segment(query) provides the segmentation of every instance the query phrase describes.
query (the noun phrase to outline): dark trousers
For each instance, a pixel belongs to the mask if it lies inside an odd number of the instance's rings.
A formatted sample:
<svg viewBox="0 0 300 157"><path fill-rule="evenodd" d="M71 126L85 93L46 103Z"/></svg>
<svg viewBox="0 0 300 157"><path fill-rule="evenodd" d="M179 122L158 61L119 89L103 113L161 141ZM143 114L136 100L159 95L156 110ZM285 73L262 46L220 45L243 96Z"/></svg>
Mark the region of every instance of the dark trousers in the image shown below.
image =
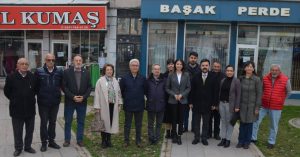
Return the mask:
<svg viewBox="0 0 300 157"><path fill-rule="evenodd" d="M219 136L220 132L220 115L218 110L215 110L211 111L210 117L209 126L208 136L211 137L212 137L212 132L214 136L214 137Z"/></svg>
<svg viewBox="0 0 300 157"><path fill-rule="evenodd" d="M33 136L34 128L35 116L31 116L33 117L23 118L12 118L12 124L13 128L14 138L15 149L18 150L23 150L23 128L25 123L25 131L26 129L25 138L25 142L24 140L25 145L24 149L32 148L31 147ZM6 126L1 126L4 127Z"/></svg>
<svg viewBox="0 0 300 157"><path fill-rule="evenodd" d="M142 143L141 142L141 133L143 117L143 111L135 112L125 111L125 117L124 134L124 141L127 143L129 143L129 138L131 126L132 120L134 116L135 123L136 135L136 144Z"/></svg>
<svg viewBox="0 0 300 157"><path fill-rule="evenodd" d="M163 120L164 114L164 112L154 112L148 111L148 136L149 140L159 140L160 138L161 125ZM155 123L155 127L154 125Z"/></svg>
<svg viewBox="0 0 300 157"><path fill-rule="evenodd" d="M202 112L193 112L194 114L194 131L195 139L200 139L200 127L201 117L202 119L202 137L201 135L202 140L207 140L208 136L209 124L210 113L209 111L204 113Z"/></svg>
<svg viewBox="0 0 300 157"><path fill-rule="evenodd" d="M113 118L114 109L114 105L115 104L111 103L109 105L110 121L110 125L112 126ZM104 140L110 140L111 134L112 133L102 132L101 131L102 140L106 141Z"/></svg>
<svg viewBox="0 0 300 157"><path fill-rule="evenodd" d="M238 141L239 144L249 145L251 141L252 133L253 123L244 123L240 122L239 134Z"/></svg>
<svg viewBox="0 0 300 157"><path fill-rule="evenodd" d="M190 109L188 105L186 105L184 115L184 127L187 131L188 130L189 118L189 113ZM191 124L193 124L193 119L192 122Z"/></svg>
<svg viewBox="0 0 300 157"><path fill-rule="evenodd" d="M172 110L171 108L172 112L171 110L172 116L172 136L182 135L183 131L183 124L185 108L186 104L182 104L178 103L179 104L172 104ZM177 123L178 125L178 132L177 129Z"/></svg>
<svg viewBox="0 0 300 157"><path fill-rule="evenodd" d="M86 114L87 105L81 104L76 105L70 104L66 105L65 106L64 112L65 124L65 141L70 141L71 139L71 126L72 124L74 111L76 110L77 122L77 135L76 133L77 142L81 142L83 141L84 125Z"/></svg>
<svg viewBox="0 0 300 157"><path fill-rule="evenodd" d="M45 106L40 105L38 109L39 109L39 113L41 121L40 124L40 135L42 144L47 144L47 142L54 142L55 137L56 135L56 131L55 133L56 126L57 114L59 109L59 105Z"/></svg>

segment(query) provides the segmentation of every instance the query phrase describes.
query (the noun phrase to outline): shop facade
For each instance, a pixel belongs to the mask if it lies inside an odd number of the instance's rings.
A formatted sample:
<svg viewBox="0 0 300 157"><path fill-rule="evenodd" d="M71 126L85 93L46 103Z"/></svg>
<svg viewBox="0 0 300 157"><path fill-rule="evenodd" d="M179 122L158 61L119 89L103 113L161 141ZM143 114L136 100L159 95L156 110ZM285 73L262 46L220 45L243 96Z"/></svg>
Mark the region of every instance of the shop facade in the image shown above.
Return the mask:
<svg viewBox="0 0 300 157"><path fill-rule="evenodd" d="M146 75L149 71L151 64L156 63L161 64L164 71L166 68L166 60L169 58L183 58L186 62L189 52L197 52L199 55L199 59L206 58L212 62L216 60L221 62L223 67L229 64L234 65L236 69L236 77L241 74L243 63L250 60L255 62L257 74L261 77L268 73L271 64L280 64L283 72L290 78L292 85L293 93L289 98L300 98L300 21L299 2L273 1L268 2L256 1L216 0L210 1L194 0L180 1L166 0L162 1L158 0L142 0L141 15L143 22L143 29L142 46L142 72Z"/></svg>
<svg viewBox="0 0 300 157"><path fill-rule="evenodd" d="M47 53L53 53L56 57L56 66L66 67L72 64L72 57L76 54L82 54L84 64L88 66L92 64L98 64L100 61L105 63L106 51L105 40L107 36L107 9L108 1L91 2L87 1L83 3L75 2L71 3L62 1L53 3L44 1L38 2L23 1L21 4L17 3L5 3L5 1L0 4L0 75L0 77L4 78L15 70L18 58L23 57L27 58L29 61L31 70L41 67L44 63L44 58Z"/></svg>

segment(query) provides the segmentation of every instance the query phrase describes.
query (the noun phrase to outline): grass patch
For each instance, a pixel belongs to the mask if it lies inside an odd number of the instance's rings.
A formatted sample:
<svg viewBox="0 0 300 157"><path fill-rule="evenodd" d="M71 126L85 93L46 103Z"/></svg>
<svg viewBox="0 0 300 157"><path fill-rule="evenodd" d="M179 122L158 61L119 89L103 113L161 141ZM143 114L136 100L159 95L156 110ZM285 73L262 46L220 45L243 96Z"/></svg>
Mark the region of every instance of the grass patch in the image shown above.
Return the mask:
<svg viewBox="0 0 300 157"><path fill-rule="evenodd" d="M159 157L160 155L161 150L162 140L159 141L157 145L149 145L147 133L147 112L144 112L143 122L142 129L142 143L144 147L142 148L138 148L135 144L135 131L134 120L133 122L130 137L130 146L126 148L123 147L124 142L124 135L123 131L124 125L124 113L123 109L120 113L120 127L119 125L120 130L119 134L113 135L112 136L112 142L113 146L112 148L102 149L101 146L101 137L100 133L94 133L90 132L90 124L94 117L95 116L91 113L88 114L85 121L85 125L84 142L86 149L90 152L93 157L146 157L144 156L151 157ZM76 129L76 119L72 126L73 131L77 130Z"/></svg>
<svg viewBox="0 0 300 157"><path fill-rule="evenodd" d="M300 142L300 129L294 127L290 125L288 121L293 118L295 118L300 117L300 107L298 106L285 106L281 116L281 118L278 131L276 143L275 147L272 149L267 149L266 145L268 140L269 132L269 126L270 122L268 117L266 116L260 126L260 128L258 134L258 140L259 140L257 145L258 147L266 157L299 157L300 155L300 148L299 150Z"/></svg>

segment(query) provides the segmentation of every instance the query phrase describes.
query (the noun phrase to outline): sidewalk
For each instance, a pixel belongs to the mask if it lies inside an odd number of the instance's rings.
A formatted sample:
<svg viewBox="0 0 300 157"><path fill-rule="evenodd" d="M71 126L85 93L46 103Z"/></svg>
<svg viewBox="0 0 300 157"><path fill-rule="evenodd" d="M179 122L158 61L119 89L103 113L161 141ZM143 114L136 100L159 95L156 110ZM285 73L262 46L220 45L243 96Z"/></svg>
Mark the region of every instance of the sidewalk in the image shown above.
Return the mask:
<svg viewBox="0 0 300 157"><path fill-rule="evenodd" d="M161 157L265 157L255 145L251 144L249 149L246 150L242 148L239 149L235 147L237 145L238 133L238 125L236 125L232 136L231 144L229 148L225 148L217 146L220 141L221 140L216 140L212 138L208 140L209 145L208 146L204 146L201 142L196 145L193 145L192 142L194 138L194 134L190 131L183 134L182 137L182 145L174 144L173 145L171 139L167 140L165 139L163 143Z"/></svg>
<svg viewBox="0 0 300 157"><path fill-rule="evenodd" d="M57 121L56 130L56 141L62 148L58 150L50 148L45 152L41 152L40 149L41 145L39 131L40 123L40 119L37 111L35 122L35 128L33 138L33 142L32 147L38 152L35 154L30 154L26 152L22 151L21 157L88 157L88 152L87 154L85 148L81 148L76 145L76 142L74 137L72 137L71 146L69 147L62 147L62 145L64 141L64 130L58 122ZM1 101L0 108L0 157L11 157L13 156L14 148L14 142L12 126L11 122L11 118L9 115L9 103L7 98L5 97L2 89L0 89L0 103ZM64 108L61 104L58 115L58 119L59 117L63 117L63 112Z"/></svg>

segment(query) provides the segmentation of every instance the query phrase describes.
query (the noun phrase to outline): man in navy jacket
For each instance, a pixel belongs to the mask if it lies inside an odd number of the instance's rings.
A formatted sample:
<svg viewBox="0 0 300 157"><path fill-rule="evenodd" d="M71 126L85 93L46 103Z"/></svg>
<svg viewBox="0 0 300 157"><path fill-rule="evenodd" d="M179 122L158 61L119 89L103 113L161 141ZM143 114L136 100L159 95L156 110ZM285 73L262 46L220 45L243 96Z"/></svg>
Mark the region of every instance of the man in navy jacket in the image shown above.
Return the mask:
<svg viewBox="0 0 300 157"><path fill-rule="evenodd" d="M61 91L62 85L63 73L62 69L58 69L55 65L55 55L48 53L45 58L45 62L44 66L36 70L35 75L37 78L37 83L38 89L37 98L39 110L40 120L41 118L40 130L40 134L42 145L40 149L43 152L47 150L47 146L51 147L55 149L60 149L60 146L56 144L54 140L56 135L55 131L57 115L61 98Z"/></svg>
<svg viewBox="0 0 300 157"><path fill-rule="evenodd" d="M139 60L135 59L131 59L129 63L130 73L127 74L121 78L120 85L124 103L125 118L124 133L124 146L127 147L129 146L129 138L132 120L133 116L134 116L135 121L136 133L136 145L141 148L141 131L142 125L143 113L145 106L145 102L144 98L145 92L145 85L146 81L145 77L141 75L138 73L139 69Z"/></svg>

